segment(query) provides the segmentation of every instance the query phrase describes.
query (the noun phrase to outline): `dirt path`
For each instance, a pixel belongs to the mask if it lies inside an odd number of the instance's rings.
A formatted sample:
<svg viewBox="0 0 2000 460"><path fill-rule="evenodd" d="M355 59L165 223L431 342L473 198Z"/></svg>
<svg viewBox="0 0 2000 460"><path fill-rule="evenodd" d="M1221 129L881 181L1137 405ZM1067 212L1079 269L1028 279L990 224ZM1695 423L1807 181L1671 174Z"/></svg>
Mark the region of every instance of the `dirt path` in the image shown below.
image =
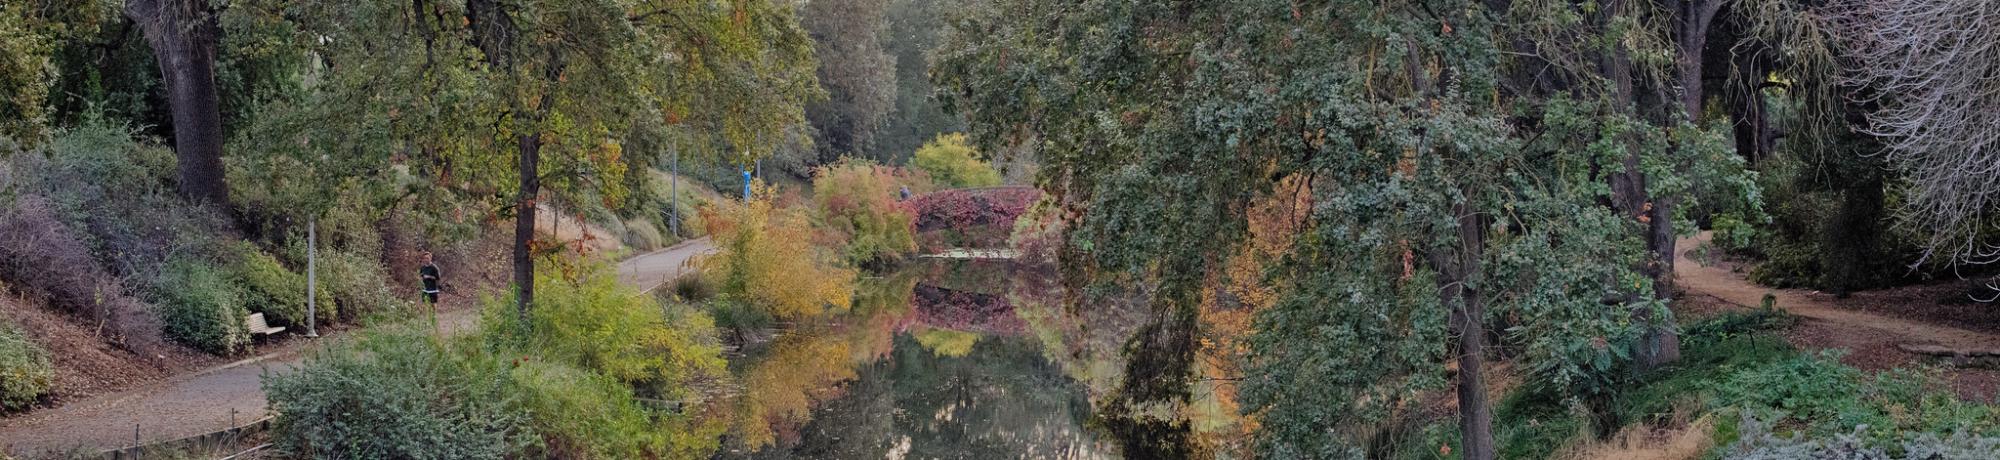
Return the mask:
<svg viewBox="0 0 2000 460"><path fill-rule="evenodd" d="M1679 286L1692 294L1704 294L1744 307L1758 307L1767 293L1775 297L1777 307L1804 318L1826 321L1895 338L1899 343L1940 345L1956 349L1991 348L2000 347L2000 336L1956 327L1889 316L1844 308L1797 290L1774 289L1753 284L1743 276L1718 266L1703 265L1691 259L1688 254L1707 243L1711 235L1708 231L1694 237L1680 240L1677 244L1680 252L1676 255L1675 268Z"/></svg>
<svg viewBox="0 0 2000 460"><path fill-rule="evenodd" d="M172 378L138 388L94 397L0 421L0 449L18 456L54 452L89 452L133 445L135 434L145 442L157 442L223 429L233 420L243 423L266 415L266 403L260 380L265 373L287 373L304 359L304 345L274 353ZM715 249L706 237L626 260L619 265L620 283L649 289L672 276L691 258ZM448 335L476 326L477 310L470 307L439 314L439 323Z"/></svg>

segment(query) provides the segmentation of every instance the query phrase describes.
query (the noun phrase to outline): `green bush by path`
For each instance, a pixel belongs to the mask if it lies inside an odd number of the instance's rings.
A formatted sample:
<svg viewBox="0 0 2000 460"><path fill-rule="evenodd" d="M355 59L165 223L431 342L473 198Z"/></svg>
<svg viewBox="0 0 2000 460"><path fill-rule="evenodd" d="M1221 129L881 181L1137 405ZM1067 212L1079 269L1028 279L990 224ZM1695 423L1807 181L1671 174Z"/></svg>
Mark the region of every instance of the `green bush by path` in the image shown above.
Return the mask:
<svg viewBox="0 0 2000 460"><path fill-rule="evenodd" d="M600 265L575 282L546 276L538 284L536 306L529 314L530 325L524 330L511 300L488 302L481 324L484 337L494 348L512 348L555 362L569 363L610 376L637 389L641 394L662 399L689 398L688 385L726 375L711 317L682 306L669 307L633 289L617 285L615 277Z"/></svg>
<svg viewBox="0 0 2000 460"><path fill-rule="evenodd" d="M526 326L520 323L511 298L488 298L479 334L444 340L415 330L394 328L364 334L362 339L310 357L299 372L266 377L266 387L279 418L274 443L296 457L329 458L705 458L716 448L725 423L707 414L704 390L728 378L711 319L684 307L672 307L618 284L606 266L592 265L578 281L541 276L536 305Z"/></svg>
<svg viewBox="0 0 2000 460"><path fill-rule="evenodd" d="M299 458L514 459L541 439L528 427L530 415L520 407L521 397L508 375L511 364L504 358L479 351L479 347L439 341L413 329L389 329L363 333L358 341L342 343L310 356L294 373L266 375L264 383L273 412L278 414L272 443L282 451Z"/></svg>
<svg viewBox="0 0 2000 460"><path fill-rule="evenodd" d="M245 307L252 312L264 314L268 322L276 326L304 328L308 307L306 294L307 280L305 275L288 269L274 257L246 242L236 244L237 258L231 268L231 276L243 287ZM337 315L338 307L326 286L319 286L317 290L316 316L320 324L329 324Z"/></svg>
<svg viewBox="0 0 2000 460"><path fill-rule="evenodd" d="M51 389L53 385L54 373L48 358L48 352L30 340L19 330L0 317L0 413L25 408Z"/></svg>
<svg viewBox="0 0 2000 460"><path fill-rule="evenodd" d="M1586 408L1586 401L1569 400L1525 386L1501 398L1494 413L1496 447L1500 458L1548 458L1568 446L1637 425L1660 426L1713 414L1716 422L1710 435L1716 446L1706 458L1818 458L1817 454L1863 452L1862 459L1917 458L1967 459L1988 457L1953 457L1951 452L1976 452L2000 438L2000 406L1959 400L1933 375L1921 370L1895 370L1873 374L1841 364L1833 353L1801 353L1773 332L1790 326L1792 318L1775 309L1725 313L1684 327L1683 359L1656 372L1635 376L1601 404L1601 414ZM1443 416L1389 438L1379 454L1394 458L1458 458L1440 451L1441 445L1457 450L1457 419ZM1939 458L1912 453L1946 452Z"/></svg>
<svg viewBox="0 0 2000 460"><path fill-rule="evenodd" d="M390 281L381 264L368 256L343 250L327 249L319 251L318 270L318 281L322 289L328 290L342 319L352 321L375 315L394 316L402 312L409 311L411 306L406 299L397 299L389 289Z"/></svg>
<svg viewBox="0 0 2000 460"><path fill-rule="evenodd" d="M161 277L161 290L160 315L166 336L195 348L218 354L233 354L243 349L251 341L244 322L248 312L243 305L244 291L222 270L204 262L182 258L169 263Z"/></svg>

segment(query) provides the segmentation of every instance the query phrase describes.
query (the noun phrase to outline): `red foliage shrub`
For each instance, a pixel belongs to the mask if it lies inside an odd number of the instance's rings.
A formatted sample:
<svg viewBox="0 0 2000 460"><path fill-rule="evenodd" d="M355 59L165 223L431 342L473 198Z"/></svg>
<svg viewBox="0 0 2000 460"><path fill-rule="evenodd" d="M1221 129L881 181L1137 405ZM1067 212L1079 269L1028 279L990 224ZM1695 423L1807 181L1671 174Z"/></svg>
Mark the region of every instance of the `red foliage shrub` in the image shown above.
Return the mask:
<svg viewBox="0 0 2000 460"><path fill-rule="evenodd" d="M1005 246L1008 238L1012 233L1015 220L1042 196L1042 192L1032 187L1013 186L990 188L943 190L914 198L907 203L916 214L915 223L919 236L919 244L925 251L934 251L956 246L991 248Z"/></svg>

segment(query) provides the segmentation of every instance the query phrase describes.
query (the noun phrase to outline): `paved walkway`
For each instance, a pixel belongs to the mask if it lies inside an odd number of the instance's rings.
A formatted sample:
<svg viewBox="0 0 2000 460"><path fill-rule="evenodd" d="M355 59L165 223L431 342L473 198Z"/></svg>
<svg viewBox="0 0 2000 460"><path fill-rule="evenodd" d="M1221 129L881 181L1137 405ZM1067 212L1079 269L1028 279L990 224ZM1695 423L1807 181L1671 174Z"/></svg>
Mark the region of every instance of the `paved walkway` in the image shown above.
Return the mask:
<svg viewBox="0 0 2000 460"><path fill-rule="evenodd" d="M99 396L0 421L0 449L19 455L36 453L80 451L89 452L133 445L135 436L147 443L181 438L226 428L232 421L245 422L266 416L266 403L260 379L266 372L287 373L304 359L303 347L288 347L288 350L180 376L138 388ZM629 259L619 264L620 283L649 289L678 274L692 257L715 250L707 237ZM447 333L469 329L475 325L478 314L475 309L463 309L440 314L439 321Z"/></svg>

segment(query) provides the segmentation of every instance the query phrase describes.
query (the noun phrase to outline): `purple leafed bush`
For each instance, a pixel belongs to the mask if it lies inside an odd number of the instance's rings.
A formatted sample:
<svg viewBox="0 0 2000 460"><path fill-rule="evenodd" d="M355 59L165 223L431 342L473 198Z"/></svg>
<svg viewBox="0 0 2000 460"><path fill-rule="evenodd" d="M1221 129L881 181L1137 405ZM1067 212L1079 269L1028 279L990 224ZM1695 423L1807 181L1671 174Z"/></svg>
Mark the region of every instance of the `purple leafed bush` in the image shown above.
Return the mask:
<svg viewBox="0 0 2000 460"><path fill-rule="evenodd" d="M58 219L49 200L37 195L23 195L0 211L0 277L21 294L50 307L95 322L108 337L134 351L150 351L160 344L158 320L148 306L126 295L120 281L98 265L76 231Z"/></svg>

